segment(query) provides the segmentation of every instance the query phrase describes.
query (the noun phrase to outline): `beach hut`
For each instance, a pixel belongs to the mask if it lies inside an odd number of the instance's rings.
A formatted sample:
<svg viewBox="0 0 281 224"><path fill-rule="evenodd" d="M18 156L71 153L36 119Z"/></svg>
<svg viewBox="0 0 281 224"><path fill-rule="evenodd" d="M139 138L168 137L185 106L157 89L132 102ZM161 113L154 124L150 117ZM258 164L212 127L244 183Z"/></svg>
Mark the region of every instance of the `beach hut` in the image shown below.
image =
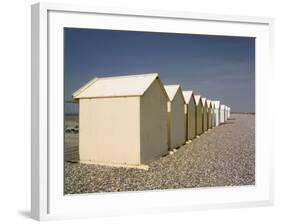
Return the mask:
<svg viewBox="0 0 281 224"><path fill-rule="evenodd" d="M230 112L231 108L229 106L228 108L228 118L230 118Z"/></svg>
<svg viewBox="0 0 281 224"><path fill-rule="evenodd" d="M200 95L194 95L196 106L196 135L198 136L202 134L203 132L203 107L202 100Z"/></svg>
<svg viewBox="0 0 281 224"><path fill-rule="evenodd" d="M220 101L214 101L214 105L215 105L214 109L215 117L215 126L219 126L220 122Z"/></svg>
<svg viewBox="0 0 281 224"><path fill-rule="evenodd" d="M192 140L192 139L196 137L196 104L193 92L191 91L183 91L186 107L185 106L186 118L186 141Z"/></svg>
<svg viewBox="0 0 281 224"><path fill-rule="evenodd" d="M224 123L225 121L225 106L223 103L220 108L220 123Z"/></svg>
<svg viewBox="0 0 281 224"><path fill-rule="evenodd" d="M208 129L211 129L212 127L212 118L213 114L212 109L212 105L211 100L207 100L207 107L208 109L207 114L208 126L207 124Z"/></svg>
<svg viewBox="0 0 281 224"><path fill-rule="evenodd" d="M225 106L225 120L228 120L228 106Z"/></svg>
<svg viewBox="0 0 281 224"><path fill-rule="evenodd" d="M169 149L173 149L178 147L184 144L186 140L186 121L185 106L185 102L180 85L164 85L164 87L166 91L169 98L169 101L167 102L168 106L168 137Z"/></svg>
<svg viewBox="0 0 281 224"><path fill-rule="evenodd" d="M216 118L215 109L215 105L214 101L211 101L212 107L212 128L216 126Z"/></svg>
<svg viewBox="0 0 281 224"><path fill-rule="evenodd" d="M167 106L168 96L158 74L149 74L96 78L89 82L73 93L73 98L79 101L79 156L81 161L108 165L117 164L138 166L168 153L168 136L167 113Z"/></svg>
<svg viewBox="0 0 281 224"><path fill-rule="evenodd" d="M207 131L208 129L208 109L207 102L206 98L202 98L203 110L203 120L202 124L203 132Z"/></svg>

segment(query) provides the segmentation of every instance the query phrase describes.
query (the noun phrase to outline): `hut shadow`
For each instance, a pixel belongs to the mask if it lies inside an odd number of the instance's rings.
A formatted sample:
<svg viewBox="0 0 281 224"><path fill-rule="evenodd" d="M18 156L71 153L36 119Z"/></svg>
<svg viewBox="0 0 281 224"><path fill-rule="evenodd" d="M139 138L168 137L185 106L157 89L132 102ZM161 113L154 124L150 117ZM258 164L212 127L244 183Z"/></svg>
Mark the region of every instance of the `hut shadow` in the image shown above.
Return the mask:
<svg viewBox="0 0 281 224"><path fill-rule="evenodd" d="M234 118L228 118L228 120L237 120Z"/></svg>
<svg viewBox="0 0 281 224"><path fill-rule="evenodd" d="M67 162L71 162L75 163L79 161L80 160L79 151L79 147L77 146L73 146L75 147L67 147L69 148L65 149L64 154L64 161Z"/></svg>
<svg viewBox="0 0 281 224"><path fill-rule="evenodd" d="M17 212L22 216L26 218L31 218L31 212L30 211L22 210Z"/></svg>
<svg viewBox="0 0 281 224"><path fill-rule="evenodd" d="M228 125L236 123L234 122L225 122L223 123L219 124L221 125Z"/></svg>

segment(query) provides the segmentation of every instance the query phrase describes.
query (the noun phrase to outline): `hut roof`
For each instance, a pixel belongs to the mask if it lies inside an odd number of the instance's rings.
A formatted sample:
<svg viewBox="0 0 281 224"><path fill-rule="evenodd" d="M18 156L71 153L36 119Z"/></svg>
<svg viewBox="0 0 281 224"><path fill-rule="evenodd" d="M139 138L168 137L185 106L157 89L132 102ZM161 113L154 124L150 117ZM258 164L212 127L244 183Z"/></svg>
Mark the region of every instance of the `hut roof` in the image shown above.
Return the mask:
<svg viewBox="0 0 281 224"><path fill-rule="evenodd" d="M220 101L214 101L215 107L217 110L220 106Z"/></svg>
<svg viewBox="0 0 281 224"><path fill-rule="evenodd" d="M201 97L203 106L205 106L206 102L206 98L202 98Z"/></svg>
<svg viewBox="0 0 281 224"><path fill-rule="evenodd" d="M73 98L88 98L109 97L132 96L142 96L145 92L150 86L154 80L159 78L159 75L156 73L149 74L129 75L121 76L101 77L97 77L92 80L73 93ZM166 92L163 86L163 91L167 97Z"/></svg>
<svg viewBox="0 0 281 224"><path fill-rule="evenodd" d="M193 91L183 91L183 94L185 101L186 104L190 104L189 103L193 94Z"/></svg>
<svg viewBox="0 0 281 224"><path fill-rule="evenodd" d="M212 108L213 107L212 102L211 100L207 100L207 104L208 108Z"/></svg>
<svg viewBox="0 0 281 224"><path fill-rule="evenodd" d="M168 96L170 101L172 101L174 98L177 92L180 88L180 85L164 85L164 87Z"/></svg>
<svg viewBox="0 0 281 224"><path fill-rule="evenodd" d="M195 100L196 104L197 106L201 100L202 103L201 96L199 95L194 95Z"/></svg>

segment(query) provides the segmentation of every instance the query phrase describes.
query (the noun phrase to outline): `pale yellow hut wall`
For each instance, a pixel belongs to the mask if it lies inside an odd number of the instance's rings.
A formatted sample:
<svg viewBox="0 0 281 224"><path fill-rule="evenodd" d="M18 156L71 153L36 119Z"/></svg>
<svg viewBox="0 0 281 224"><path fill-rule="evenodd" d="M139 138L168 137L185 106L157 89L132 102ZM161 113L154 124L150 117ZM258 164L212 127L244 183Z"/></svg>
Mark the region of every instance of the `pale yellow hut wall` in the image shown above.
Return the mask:
<svg viewBox="0 0 281 224"><path fill-rule="evenodd" d="M196 106L194 98L195 97L191 97L191 99L188 105L186 105L187 107L186 111L187 121L186 126L187 131L186 140L190 140L196 137Z"/></svg>
<svg viewBox="0 0 281 224"><path fill-rule="evenodd" d="M167 117L168 133L168 146L170 149L171 141L171 103L169 100L167 103Z"/></svg>
<svg viewBox="0 0 281 224"><path fill-rule="evenodd" d="M212 108L208 108L208 129L211 129L212 127Z"/></svg>
<svg viewBox="0 0 281 224"><path fill-rule="evenodd" d="M203 131L203 128L202 130L203 126L202 124L203 120L203 109L201 104L200 104L196 106L196 135L201 135Z"/></svg>
<svg viewBox="0 0 281 224"><path fill-rule="evenodd" d="M216 126L216 117L215 110L216 109L212 108L212 128Z"/></svg>
<svg viewBox="0 0 281 224"><path fill-rule="evenodd" d="M79 155L81 161L86 161L107 163L128 164L140 164L140 158L140 98L138 97L113 97L111 98L104 98L82 99L79 100Z"/></svg>
<svg viewBox="0 0 281 224"><path fill-rule="evenodd" d="M169 112L169 118L170 116L169 123L169 135L170 133L169 139L170 139L169 143L169 148L172 149L180 146L185 143L186 133L186 129L185 122L186 124L185 106L185 102L183 97L182 96L180 91L177 91L176 95L174 96L173 100L174 101L167 103L171 105L171 112Z"/></svg>
<svg viewBox="0 0 281 224"><path fill-rule="evenodd" d="M224 107L221 107L220 110L220 123L224 123L225 121L225 111Z"/></svg>
<svg viewBox="0 0 281 224"><path fill-rule="evenodd" d="M141 163L145 163L152 159L157 158L168 153L168 138L167 103L167 99L163 93L160 82L156 79L145 93L141 98L140 111L141 145Z"/></svg>
<svg viewBox="0 0 281 224"><path fill-rule="evenodd" d="M203 132L207 131L208 127L208 120L207 111L207 107L205 104L203 107Z"/></svg>

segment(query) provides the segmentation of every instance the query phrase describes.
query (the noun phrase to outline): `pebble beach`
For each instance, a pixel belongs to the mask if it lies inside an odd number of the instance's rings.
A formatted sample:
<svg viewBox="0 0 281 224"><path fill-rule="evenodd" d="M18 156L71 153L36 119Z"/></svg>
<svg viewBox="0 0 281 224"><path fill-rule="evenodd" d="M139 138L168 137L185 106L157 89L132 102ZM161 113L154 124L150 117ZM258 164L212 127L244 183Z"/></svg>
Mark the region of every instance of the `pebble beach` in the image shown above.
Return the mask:
<svg viewBox="0 0 281 224"><path fill-rule="evenodd" d="M98 192L142 191L151 190L210 187L250 185L255 185L255 115L251 114L231 114L230 119L221 125L206 132L189 143L182 146L173 154L164 156L147 164L150 169L144 170L131 168L113 167L89 164L82 164L78 162L73 162L78 154L78 133L65 133L65 185L64 190L65 194L89 193Z"/></svg>

